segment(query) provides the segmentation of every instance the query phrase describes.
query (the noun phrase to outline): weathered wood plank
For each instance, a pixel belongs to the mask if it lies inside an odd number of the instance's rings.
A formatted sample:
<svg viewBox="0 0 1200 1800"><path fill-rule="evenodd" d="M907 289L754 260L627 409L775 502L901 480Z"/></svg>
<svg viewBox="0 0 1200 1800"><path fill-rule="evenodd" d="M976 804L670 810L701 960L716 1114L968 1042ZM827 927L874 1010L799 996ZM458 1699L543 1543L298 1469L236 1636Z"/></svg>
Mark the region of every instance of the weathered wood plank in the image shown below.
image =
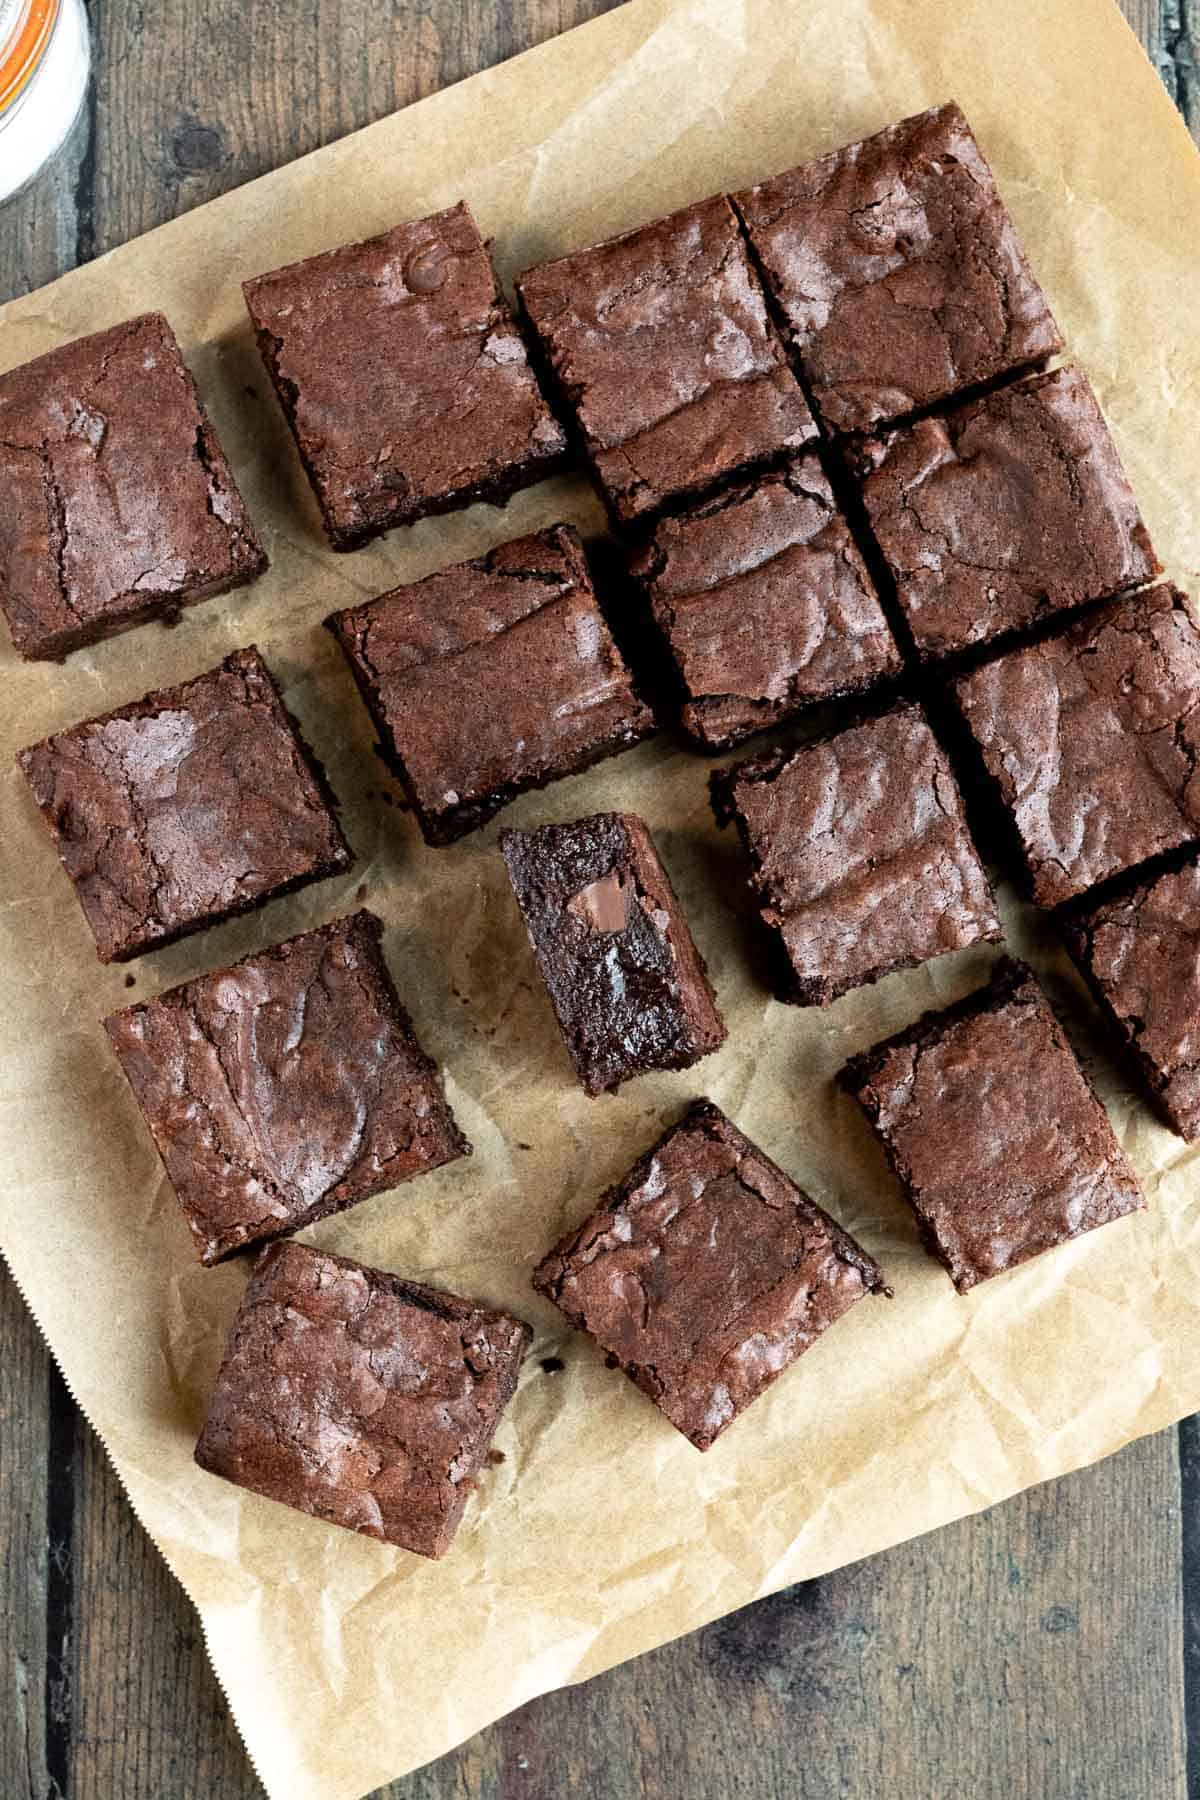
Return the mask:
<svg viewBox="0 0 1200 1800"><path fill-rule="evenodd" d="M1157 68L1169 93L1182 113L1194 137L1200 144L1200 19L1192 0L1119 0L1123 12Z"/></svg>
<svg viewBox="0 0 1200 1800"><path fill-rule="evenodd" d="M0 1602L3 1608L3 1631L0 1637L0 1768L4 1789L18 1800L41 1800L52 1789L46 1742L47 1618L47 1475L49 1446L48 1363L44 1348L7 1272L0 1270Z"/></svg>

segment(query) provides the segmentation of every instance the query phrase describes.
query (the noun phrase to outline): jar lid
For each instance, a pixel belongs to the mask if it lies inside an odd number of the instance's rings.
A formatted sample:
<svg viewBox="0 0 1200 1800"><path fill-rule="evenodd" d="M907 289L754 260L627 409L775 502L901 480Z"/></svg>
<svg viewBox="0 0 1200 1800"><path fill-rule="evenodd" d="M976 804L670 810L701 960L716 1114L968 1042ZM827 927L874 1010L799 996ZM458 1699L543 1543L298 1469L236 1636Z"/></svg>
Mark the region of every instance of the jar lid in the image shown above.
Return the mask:
<svg viewBox="0 0 1200 1800"><path fill-rule="evenodd" d="M0 0L0 118L24 89L37 67L58 14L60 0Z"/></svg>

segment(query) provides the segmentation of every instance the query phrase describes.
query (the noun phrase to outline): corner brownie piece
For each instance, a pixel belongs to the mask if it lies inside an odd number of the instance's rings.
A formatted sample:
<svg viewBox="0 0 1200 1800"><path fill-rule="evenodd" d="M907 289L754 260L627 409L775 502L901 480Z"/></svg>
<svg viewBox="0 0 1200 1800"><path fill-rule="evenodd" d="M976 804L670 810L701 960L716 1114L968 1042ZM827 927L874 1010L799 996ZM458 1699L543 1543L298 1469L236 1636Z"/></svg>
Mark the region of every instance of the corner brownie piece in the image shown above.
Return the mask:
<svg viewBox="0 0 1200 1800"><path fill-rule="evenodd" d="M291 1241L262 1251L234 1322L195 1456L199 1466L244 1488L338 1525L435 1559L446 1554L505 1407L511 1399L532 1333L524 1322L452 1295Z"/></svg>
<svg viewBox="0 0 1200 1800"><path fill-rule="evenodd" d="M1166 584L1110 604L1056 637L996 659L956 682L954 692L1002 806L1014 825L1035 900L1050 908L1175 847L1200 840L1200 782L1195 771L1200 745L1200 635L1185 596Z"/></svg>
<svg viewBox="0 0 1200 1800"><path fill-rule="evenodd" d="M713 807L719 824L735 821L750 865L750 881L780 952L780 998L802 1005L824 1005L854 987L970 944L1002 936L993 895L970 837L951 766L918 707L905 704L873 720L793 749L774 750L712 776Z"/></svg>
<svg viewBox="0 0 1200 1800"><path fill-rule="evenodd" d="M1005 960L987 986L945 1011L926 1013L909 1029L851 1060L841 1072L841 1081L870 1117L932 1254L942 1262L960 1293L1040 1253L1145 1206L1144 1198L1099 1101L1034 977L1025 966Z"/></svg>
<svg viewBox="0 0 1200 1800"><path fill-rule="evenodd" d="M482 501L501 506L518 489L543 478L566 463L566 436L542 396L479 231L465 202L452 208L248 281L243 289L262 353L318 501L329 540L336 550L350 550L394 526Z"/></svg>
<svg viewBox="0 0 1200 1800"><path fill-rule="evenodd" d="M596 483L616 523L630 523L680 495L696 493L732 473L812 442L816 425L772 327L732 208L720 195L614 239L530 270L517 283L518 294L582 430Z"/></svg>
<svg viewBox="0 0 1200 1800"><path fill-rule="evenodd" d="M1068 943L1096 998L1135 1058L1166 1119L1180 1136L1192 1142L1200 1138L1200 867L1194 864L1164 873L1129 892L1063 921Z"/></svg>
<svg viewBox="0 0 1200 1800"><path fill-rule="evenodd" d="M876 592L816 456L809 453L781 469L753 476L713 498L659 523L650 542L633 561L632 572L645 588L656 621L673 658L684 691L683 724L692 736L709 748L721 748L775 724L811 704L854 694L901 668L901 658L881 610Z"/></svg>
<svg viewBox="0 0 1200 1800"><path fill-rule="evenodd" d="M21 752L18 757L93 931L100 960L117 963L259 906L268 899L348 868L354 860L338 825L322 770L304 741L256 647L250 645L199 677L61 732Z"/></svg>
<svg viewBox="0 0 1200 1800"><path fill-rule="evenodd" d="M1000 391L940 418L923 420L862 446L856 457L867 515L896 583L897 596L923 660L966 650L1035 626L1056 614L1113 594L1155 574L1160 567L1111 437L1087 379L1075 368L1064 368Z"/></svg>
<svg viewBox="0 0 1200 1800"><path fill-rule="evenodd" d="M365 909L110 1016L104 1024L166 1168L203 1263L213 1264L245 1246L291 1232L466 1154L472 1149L454 1122L436 1066L423 1052L382 957L380 920Z"/></svg>
<svg viewBox="0 0 1200 1800"><path fill-rule="evenodd" d="M590 1096L613 1090L630 1077L656 1069L684 1069L721 1046L727 1034L685 917L644 822L634 815L609 813L529 832L506 831L500 835L503 855L562 1034L582 1086Z"/></svg>
<svg viewBox="0 0 1200 1800"><path fill-rule="evenodd" d="M1063 347L1058 328L1032 274L991 172L960 109L951 103L912 117L734 197L822 419L835 432L869 431L880 423L946 400L968 388L1035 365Z"/></svg>
<svg viewBox="0 0 1200 1800"><path fill-rule="evenodd" d="M534 1273L534 1286L598 1344L654 1402L677 1429L702 1451L829 1327L867 1293L888 1293L879 1265L711 1102L699 1100L603 1199L593 1215L559 1243Z"/></svg>
<svg viewBox="0 0 1200 1800"><path fill-rule="evenodd" d="M428 844L445 845L483 824L520 792L546 785L634 744L654 729L653 715L638 699L596 600L582 544L574 528L560 525L497 547L480 559L462 563L332 616L325 622L344 652L378 732L380 756L402 782Z"/></svg>
<svg viewBox="0 0 1200 1800"><path fill-rule="evenodd" d="M183 606L251 581L268 563L172 330L164 315L151 313L60 347L0 377L0 601L17 650L27 659L53 659L154 617L170 623Z"/></svg>

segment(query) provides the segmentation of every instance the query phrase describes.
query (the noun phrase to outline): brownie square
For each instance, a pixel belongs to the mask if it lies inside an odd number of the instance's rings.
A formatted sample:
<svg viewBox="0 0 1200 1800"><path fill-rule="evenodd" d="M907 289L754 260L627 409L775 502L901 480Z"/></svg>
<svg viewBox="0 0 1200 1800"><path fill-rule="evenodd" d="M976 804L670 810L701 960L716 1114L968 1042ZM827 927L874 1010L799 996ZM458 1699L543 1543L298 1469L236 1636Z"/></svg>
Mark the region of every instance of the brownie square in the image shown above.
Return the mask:
<svg viewBox="0 0 1200 1800"><path fill-rule="evenodd" d="M434 1559L443 1556L451 1543L499 1422L512 1395L532 1332L520 1319L294 1242L282 1242L261 1252L235 1319L195 1456L199 1466L240 1486L319 1518Z"/></svg>
<svg viewBox="0 0 1200 1800"><path fill-rule="evenodd" d="M875 1261L710 1101L698 1101L603 1199L595 1213L551 1252L534 1274L534 1285L613 1359L683 1435L702 1451L829 1327L867 1293L889 1293Z"/></svg>
<svg viewBox="0 0 1200 1800"><path fill-rule="evenodd" d="M1107 1115L1030 970L1005 960L989 984L949 1010L926 1013L909 1029L851 1060L840 1078L871 1119L932 1254L945 1265L959 1293L1030 1258L1145 1206L1137 1181L1112 1131Z"/></svg>
<svg viewBox="0 0 1200 1800"><path fill-rule="evenodd" d="M270 898L346 869L353 859L337 822L322 770L304 741L255 645L233 653L212 671L48 738L18 756L93 932L101 961L120 962L261 905Z"/></svg>
<svg viewBox="0 0 1200 1800"><path fill-rule="evenodd" d="M719 824L735 821L749 863L751 884L777 951L780 998L801 1005L825 1005L846 991L966 945L1002 936L993 894L970 837L952 768L919 707L905 704L875 719L792 749L774 750L712 776L713 807Z"/></svg>
<svg viewBox="0 0 1200 1800"><path fill-rule="evenodd" d="M823 422L834 432L869 431L880 423L941 402L967 388L1038 364L1062 348L1062 338L1030 269L991 172L959 107L947 103L733 196Z"/></svg>
<svg viewBox="0 0 1200 1800"><path fill-rule="evenodd" d="M250 581L266 569L267 560L172 330L164 315L153 312L56 349L0 377L0 599L17 651L27 659L53 659L155 617L171 623L182 607Z"/></svg>
<svg viewBox="0 0 1200 1800"><path fill-rule="evenodd" d="M650 734L654 718L638 698L596 600L582 544L574 528L560 525L499 546L480 559L465 562L330 617L326 622L344 652L380 737L379 754L403 784L427 843L442 846L478 828L518 794L589 766Z"/></svg>
<svg viewBox="0 0 1200 1800"><path fill-rule="evenodd" d="M1166 584L1109 604L1056 637L998 658L957 681L954 692L998 797L1015 830L1034 899L1050 908L1175 847L1200 840L1200 782L1195 771L1200 742L1200 635L1185 596Z"/></svg>
<svg viewBox="0 0 1200 1800"><path fill-rule="evenodd" d="M709 500L660 521L650 542L633 561L632 572L645 588L656 621L672 656L684 694L682 721L689 733L708 748L722 748L778 723L811 704L853 694L900 670L901 660L871 580L816 456L810 453L779 469L754 475Z"/></svg>
<svg viewBox="0 0 1200 1800"><path fill-rule="evenodd" d="M811 413L772 327L732 208L719 195L614 239L530 270L517 281L518 293L581 429L597 486L616 522L627 523L660 509L669 499L703 490L726 475L811 443L817 434Z"/></svg>
<svg viewBox="0 0 1200 1800"><path fill-rule="evenodd" d="M898 598L922 660L955 654L1036 626L1055 615L1105 597L1155 574L1160 566L1090 384L1076 368L1063 368L993 394L945 416L898 429L861 448L856 460L869 521L895 581Z"/></svg>
<svg viewBox="0 0 1200 1800"><path fill-rule="evenodd" d="M1133 1055L1164 1116L1178 1134L1189 1141L1200 1139L1200 868L1194 862L1181 869L1165 872L1130 891L1063 921L1071 951L1105 1013Z"/></svg>
<svg viewBox="0 0 1200 1800"><path fill-rule="evenodd" d="M727 1035L684 914L645 823L635 815L610 813L527 832L502 832L502 853L560 1029L580 1081L589 1096L613 1090L631 1077L651 1070L687 1068L720 1046Z"/></svg>
<svg viewBox="0 0 1200 1800"><path fill-rule="evenodd" d="M161 1156L203 1263L212 1264L244 1247L292 1232L471 1151L448 1107L437 1067L423 1052L382 957L380 919L361 911L107 1017L106 1029Z"/></svg>
<svg viewBox="0 0 1200 1800"><path fill-rule="evenodd" d="M262 353L318 501L328 538L336 550L351 550L392 527L482 501L501 506L515 492L565 465L566 437L539 390L522 338L502 295L484 242L465 202L449 209L248 281L243 289Z"/></svg>

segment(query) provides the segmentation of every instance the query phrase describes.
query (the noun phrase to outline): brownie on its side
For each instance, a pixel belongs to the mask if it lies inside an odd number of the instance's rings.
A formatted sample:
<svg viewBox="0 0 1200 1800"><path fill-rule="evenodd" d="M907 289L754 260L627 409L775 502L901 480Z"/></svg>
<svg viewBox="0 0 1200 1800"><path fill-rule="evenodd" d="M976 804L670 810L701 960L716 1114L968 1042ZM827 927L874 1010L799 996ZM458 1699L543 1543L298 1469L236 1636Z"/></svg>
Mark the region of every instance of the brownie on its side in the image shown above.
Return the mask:
<svg viewBox="0 0 1200 1800"><path fill-rule="evenodd" d="M1195 771L1200 745L1200 635L1184 595L1166 584L1124 598L1085 618L1064 634L1003 656L958 680L954 692L1002 805L1015 826L1035 900L1050 908L1169 850L1200 839L1200 779Z"/></svg>
<svg viewBox="0 0 1200 1800"><path fill-rule="evenodd" d="M660 522L650 543L636 556L631 569L646 590L656 620L674 660L684 691L683 724L706 747L721 748L777 723L810 704L856 693L901 668L901 657L884 618L876 592L816 456L809 453L781 469L753 476L707 501Z"/></svg>
<svg viewBox="0 0 1200 1800"><path fill-rule="evenodd" d="M501 506L517 490L552 473L566 462L566 436L541 395L524 343L499 288L486 247L465 202L449 209L248 281L243 289L262 353L318 501L329 540L336 550L351 550L392 527L482 501Z"/></svg>
<svg viewBox="0 0 1200 1800"><path fill-rule="evenodd" d="M717 823L736 822L763 920L782 951L779 997L801 1005L824 1005L854 987L979 941L1000 939L1001 931L990 886L970 838L953 770L918 707L904 704L873 720L793 749L778 749L714 774L711 784Z"/></svg>
<svg viewBox="0 0 1200 1800"><path fill-rule="evenodd" d="M989 168L959 107L950 103L902 121L869 138L733 196L823 421L835 432L869 431L880 423L943 401L970 387L1038 364L1063 347L1060 333L1029 267Z"/></svg>
<svg viewBox="0 0 1200 1800"><path fill-rule="evenodd" d="M727 475L812 443L817 432L806 401L775 335L732 209L719 195L614 239L530 270L517 283L518 293L582 431L596 483L616 523L630 523L678 496L698 493Z"/></svg>
<svg viewBox="0 0 1200 1800"><path fill-rule="evenodd" d="M654 718L638 698L596 601L582 544L574 528L562 525L498 546L481 559L462 563L329 618L326 622L344 652L380 737L379 749L385 763L401 779L428 844L446 845L486 822L518 794L578 771L637 742L654 730Z"/></svg>
<svg viewBox="0 0 1200 1800"><path fill-rule="evenodd" d="M875 1261L709 1101L698 1101L602 1200L596 1212L547 1256L534 1275L534 1286L617 1362L685 1437L702 1451L831 1325L867 1293L889 1293Z"/></svg>
<svg viewBox="0 0 1200 1800"><path fill-rule="evenodd" d="M1072 953L1103 1009L1132 1052L1167 1121L1185 1140L1200 1140L1200 867L1194 862L1180 870L1165 873L1127 893L1062 921Z"/></svg>
<svg viewBox="0 0 1200 1800"><path fill-rule="evenodd" d="M1032 627L1061 612L1104 598L1156 574L1160 567L1103 417L1085 376L1066 367L992 394L942 418L928 418L861 446L855 459L870 523L896 582L897 596L923 660L953 654Z"/></svg>
<svg viewBox="0 0 1200 1800"><path fill-rule="evenodd" d="M18 652L28 659L53 659L149 619L173 620L183 606L253 580L268 563L169 323L161 314L152 313L64 345L0 377L0 598Z"/></svg>
<svg viewBox="0 0 1200 1800"><path fill-rule="evenodd" d="M73 883L104 962L121 961L262 905L267 899L349 868L353 859L336 819L323 773L299 732L258 649L250 645L199 677L63 731L21 752L18 757Z"/></svg>
<svg viewBox="0 0 1200 1800"><path fill-rule="evenodd" d="M532 1332L522 1321L438 1290L293 1242L282 1242L261 1252L235 1320L195 1456L201 1467L238 1485L319 1518L434 1559L446 1554L501 1417L513 1393Z"/></svg>
<svg viewBox="0 0 1200 1800"><path fill-rule="evenodd" d="M960 1293L1042 1252L1145 1206L1144 1198L1101 1105L1033 975L1024 966L1005 960L989 984L947 1011L927 1013L906 1031L851 1060L840 1079L871 1119L932 1254L943 1263Z"/></svg>
<svg viewBox="0 0 1200 1800"><path fill-rule="evenodd" d="M292 1231L468 1153L471 1148L454 1122L436 1065L423 1053L380 951L381 921L368 911L360 911L106 1018L105 1027L162 1158L203 1263L212 1264L242 1248Z"/></svg>
<svg viewBox="0 0 1200 1800"><path fill-rule="evenodd" d="M612 1090L633 1076L653 1070L686 1068L721 1046L727 1036L701 959L680 905L644 822L634 815L609 813L529 832L504 831L500 846L564 1040L582 1085L589 1096Z"/></svg>

